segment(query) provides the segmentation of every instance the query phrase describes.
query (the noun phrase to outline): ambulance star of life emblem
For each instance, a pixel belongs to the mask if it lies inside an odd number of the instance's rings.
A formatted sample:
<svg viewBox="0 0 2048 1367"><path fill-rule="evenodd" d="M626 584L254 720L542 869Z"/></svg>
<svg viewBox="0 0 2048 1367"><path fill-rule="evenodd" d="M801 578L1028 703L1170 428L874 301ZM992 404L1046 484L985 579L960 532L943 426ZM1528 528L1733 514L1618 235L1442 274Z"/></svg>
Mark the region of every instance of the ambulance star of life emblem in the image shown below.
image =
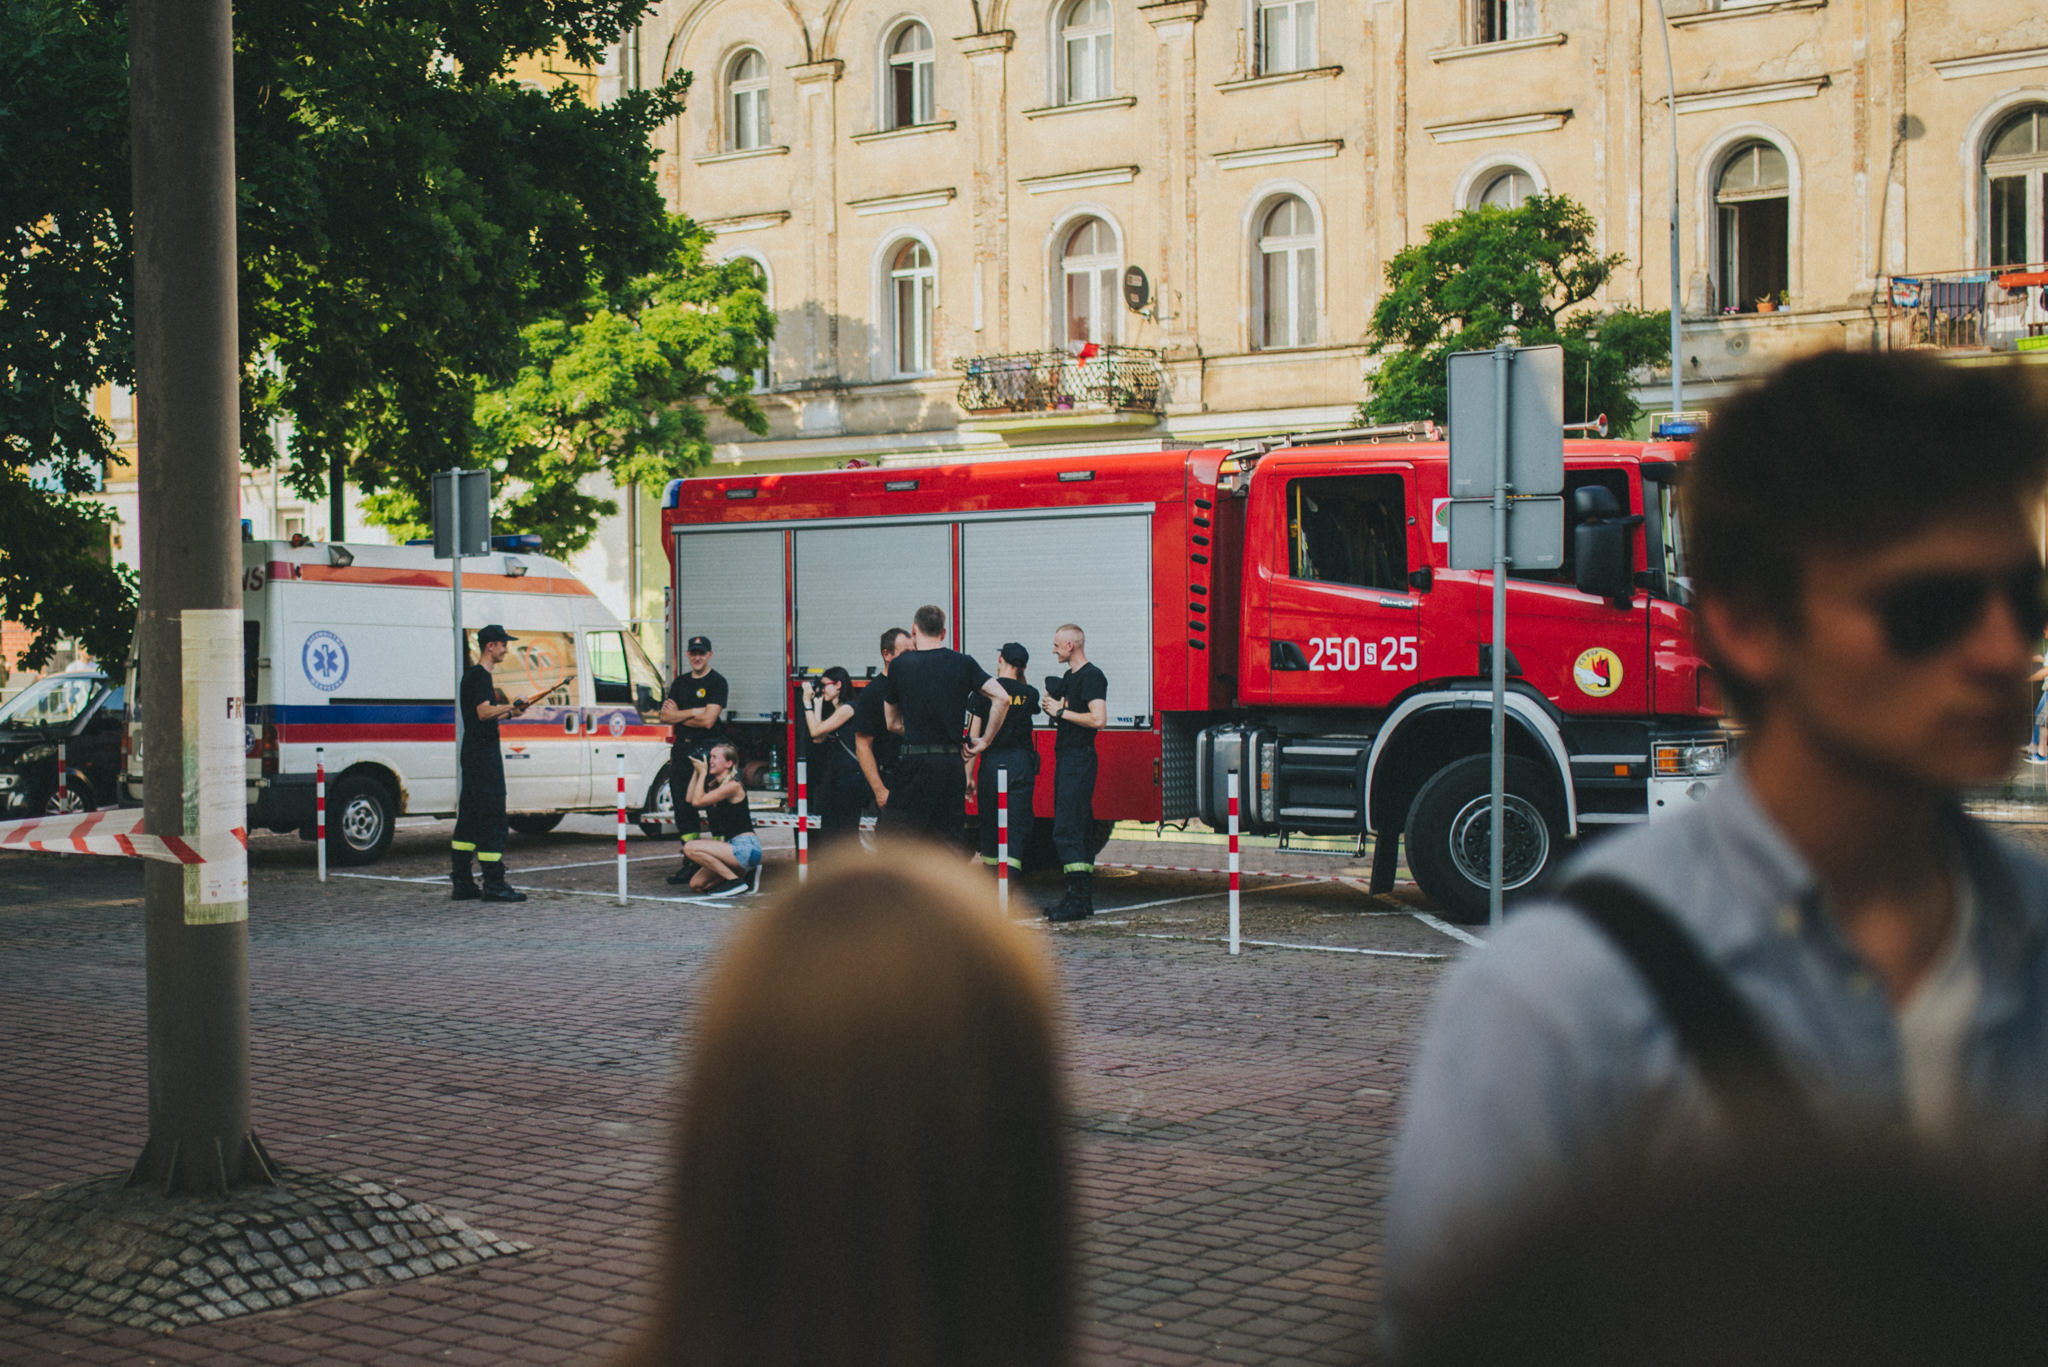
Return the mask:
<svg viewBox="0 0 2048 1367"><path fill-rule="evenodd" d="M347 678L349 662L346 646L336 634L330 631L320 630L309 634L302 650L302 668L306 678L317 690L333 693Z"/></svg>

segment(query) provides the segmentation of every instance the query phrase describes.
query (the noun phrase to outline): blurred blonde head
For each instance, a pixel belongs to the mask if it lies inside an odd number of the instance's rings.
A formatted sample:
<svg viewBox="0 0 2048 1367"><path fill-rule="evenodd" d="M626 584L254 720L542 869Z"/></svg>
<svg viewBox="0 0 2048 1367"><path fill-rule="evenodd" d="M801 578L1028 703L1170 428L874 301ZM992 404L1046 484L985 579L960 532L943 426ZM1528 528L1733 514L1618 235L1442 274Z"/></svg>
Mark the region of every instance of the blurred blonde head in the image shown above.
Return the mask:
<svg viewBox="0 0 2048 1367"><path fill-rule="evenodd" d="M684 1090L655 1323L634 1362L702 1367L1065 1367L1071 1357L1071 1222L1064 1126L1052 1040L1053 984L1038 945L1002 918L987 878L932 847L826 859L803 888L760 914L729 948L704 998Z"/></svg>

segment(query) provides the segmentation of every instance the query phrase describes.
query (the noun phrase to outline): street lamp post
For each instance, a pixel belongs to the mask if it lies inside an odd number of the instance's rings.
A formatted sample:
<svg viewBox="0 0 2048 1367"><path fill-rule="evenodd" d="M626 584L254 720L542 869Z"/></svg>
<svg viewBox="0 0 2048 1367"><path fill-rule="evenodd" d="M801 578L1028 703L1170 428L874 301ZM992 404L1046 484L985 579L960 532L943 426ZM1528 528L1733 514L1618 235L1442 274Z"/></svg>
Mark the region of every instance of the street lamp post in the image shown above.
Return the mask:
<svg viewBox="0 0 2048 1367"><path fill-rule="evenodd" d="M1675 79L1671 55L1665 0L1656 0L1667 80L1667 105L1670 136L1670 199L1669 212L1671 409L1674 423L1683 407L1682 390L1680 194L1680 163L1678 143Z"/></svg>

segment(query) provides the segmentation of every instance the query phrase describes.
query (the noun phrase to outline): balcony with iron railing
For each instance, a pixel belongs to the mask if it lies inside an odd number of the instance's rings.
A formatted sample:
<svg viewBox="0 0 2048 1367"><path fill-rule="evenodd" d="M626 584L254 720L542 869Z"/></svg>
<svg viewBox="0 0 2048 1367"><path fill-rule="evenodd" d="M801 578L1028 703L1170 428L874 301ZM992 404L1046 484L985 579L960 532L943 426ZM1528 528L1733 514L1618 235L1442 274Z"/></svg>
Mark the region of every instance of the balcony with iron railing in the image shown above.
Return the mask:
<svg viewBox="0 0 2048 1367"><path fill-rule="evenodd" d="M1931 349L1990 352L2048 353L2048 264L2030 264L1885 277L1885 346L1889 349Z"/></svg>
<svg viewBox="0 0 2048 1367"><path fill-rule="evenodd" d="M1088 348L1079 354L1063 350L966 357L954 362L963 377L958 392L958 404L968 414L968 426L994 431L1101 426L1152 426L1162 413L1162 368L1158 350L1114 345Z"/></svg>

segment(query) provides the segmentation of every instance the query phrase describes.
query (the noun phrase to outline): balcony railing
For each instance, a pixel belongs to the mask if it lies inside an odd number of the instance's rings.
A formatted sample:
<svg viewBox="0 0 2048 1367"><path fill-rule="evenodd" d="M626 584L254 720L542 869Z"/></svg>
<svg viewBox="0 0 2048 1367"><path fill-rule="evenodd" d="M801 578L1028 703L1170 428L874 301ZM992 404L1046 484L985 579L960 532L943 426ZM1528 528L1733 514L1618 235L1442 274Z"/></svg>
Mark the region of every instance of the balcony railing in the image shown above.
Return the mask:
<svg viewBox="0 0 2048 1367"><path fill-rule="evenodd" d="M1994 351L2048 351L2048 265L2032 264L1986 269L1926 273L1886 278L1886 346L1893 349L1925 348Z"/></svg>
<svg viewBox="0 0 2048 1367"><path fill-rule="evenodd" d="M956 360L955 367L964 373L958 394L959 405L970 413L1055 413L1071 410L1160 413L1162 372L1158 350L1110 345L1098 348L1085 357L1065 350L970 357Z"/></svg>

